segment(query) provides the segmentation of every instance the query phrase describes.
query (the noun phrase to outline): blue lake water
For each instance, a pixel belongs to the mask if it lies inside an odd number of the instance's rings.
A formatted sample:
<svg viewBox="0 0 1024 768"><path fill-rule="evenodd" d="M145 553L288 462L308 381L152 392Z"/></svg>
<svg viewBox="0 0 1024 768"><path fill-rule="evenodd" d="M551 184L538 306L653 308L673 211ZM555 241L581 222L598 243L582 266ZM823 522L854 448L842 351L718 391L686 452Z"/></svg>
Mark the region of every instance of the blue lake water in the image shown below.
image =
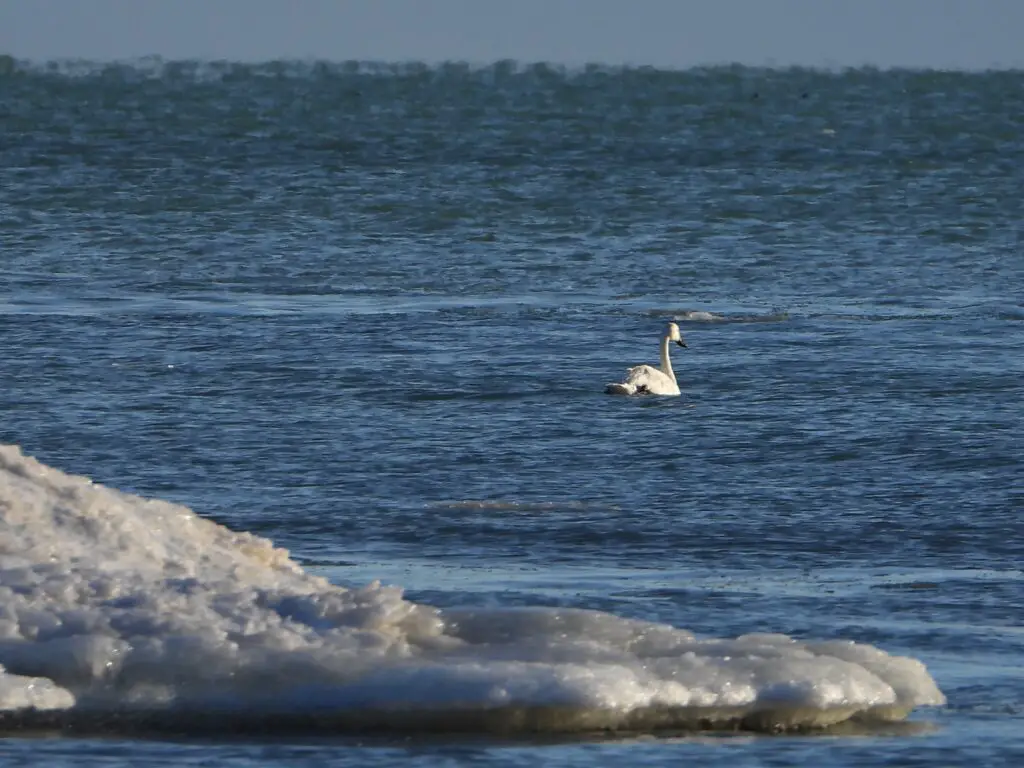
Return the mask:
<svg viewBox="0 0 1024 768"><path fill-rule="evenodd" d="M1024 74L717 68L676 72L647 69L274 63L260 65L141 62L130 65L25 66L0 79L0 339L0 437L50 465L122 490L179 502L222 524L271 538L311 571L347 587L379 580L404 587L408 599L445 608L536 606L585 608L674 625L711 638L772 631L800 638L856 640L924 661L949 703L878 731L795 736L683 735L517 741L478 739L147 739L5 738L0 753L9 765L497 764L508 765L1017 765L1024 757L1024 245ZM672 351L680 398L614 398L602 390L636 363L655 363L666 322L677 321L689 347Z"/></svg>

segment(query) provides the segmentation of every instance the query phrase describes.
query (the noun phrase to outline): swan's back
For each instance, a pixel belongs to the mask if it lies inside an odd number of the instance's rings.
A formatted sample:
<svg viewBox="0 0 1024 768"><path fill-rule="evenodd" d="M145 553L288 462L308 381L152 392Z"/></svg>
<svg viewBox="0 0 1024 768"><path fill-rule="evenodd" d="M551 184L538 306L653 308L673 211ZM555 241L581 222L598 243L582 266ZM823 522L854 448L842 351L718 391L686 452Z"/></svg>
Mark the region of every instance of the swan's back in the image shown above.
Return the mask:
<svg viewBox="0 0 1024 768"><path fill-rule="evenodd" d="M661 371L649 365L640 365L629 369L625 381L621 383L612 383L607 385L605 390L606 394L623 395L645 394L666 395L679 395L680 391L676 381Z"/></svg>

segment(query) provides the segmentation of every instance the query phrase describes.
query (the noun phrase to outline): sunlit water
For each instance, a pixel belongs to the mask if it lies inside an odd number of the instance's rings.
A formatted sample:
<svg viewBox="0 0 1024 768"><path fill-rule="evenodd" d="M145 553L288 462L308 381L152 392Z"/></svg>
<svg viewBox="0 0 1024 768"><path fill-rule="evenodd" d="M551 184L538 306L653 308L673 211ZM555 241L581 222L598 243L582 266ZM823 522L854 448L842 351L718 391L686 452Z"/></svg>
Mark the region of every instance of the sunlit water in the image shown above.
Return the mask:
<svg viewBox="0 0 1024 768"><path fill-rule="evenodd" d="M720 69L688 71L332 65L145 65L37 68L0 78L0 243L2 247L0 437L50 465L128 491L184 503L217 522L274 539L309 570L348 587L378 579L405 587L407 599L444 608L579 607L675 625L712 638L773 631L808 640L850 639L924 661L949 703L914 714L912 727L814 736L686 736L542 741L278 739L7 739L0 750L9 764L407 764L706 765L1017 764L1024 755L1023 543L1024 256L1018 223L1024 219L1024 77L1019 73L820 72ZM662 327L674 318L690 346L673 352L682 398L608 398L601 390L638 362L656 363Z"/></svg>

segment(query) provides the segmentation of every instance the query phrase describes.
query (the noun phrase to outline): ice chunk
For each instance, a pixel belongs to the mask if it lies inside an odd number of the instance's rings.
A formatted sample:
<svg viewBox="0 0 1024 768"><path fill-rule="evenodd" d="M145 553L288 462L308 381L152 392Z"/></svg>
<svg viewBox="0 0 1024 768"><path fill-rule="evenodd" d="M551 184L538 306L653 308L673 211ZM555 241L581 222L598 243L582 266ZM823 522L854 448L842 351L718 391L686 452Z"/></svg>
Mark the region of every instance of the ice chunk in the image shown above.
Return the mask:
<svg viewBox="0 0 1024 768"><path fill-rule="evenodd" d="M45 723L94 723L115 731L142 722L175 728L250 727L260 730L284 727L496 730L501 732L712 727L771 729L814 727L854 718L900 718L915 707L942 704L945 700L922 664L864 645L839 641L804 643L782 635L748 635L733 639L700 639L682 629L585 610L543 608L442 611L405 600L400 589L375 584L347 590L308 573L267 540L215 524L178 505L121 493L42 465L11 446L0 446L0 665L0 707L31 725L46 713Z"/></svg>

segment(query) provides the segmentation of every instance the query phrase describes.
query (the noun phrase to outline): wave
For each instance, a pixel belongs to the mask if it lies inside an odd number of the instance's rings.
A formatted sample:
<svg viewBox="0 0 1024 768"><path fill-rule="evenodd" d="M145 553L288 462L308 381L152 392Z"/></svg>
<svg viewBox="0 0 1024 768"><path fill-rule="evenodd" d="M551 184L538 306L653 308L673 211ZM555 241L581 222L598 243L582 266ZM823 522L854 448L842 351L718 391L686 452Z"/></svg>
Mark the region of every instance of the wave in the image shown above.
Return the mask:
<svg viewBox="0 0 1024 768"><path fill-rule="evenodd" d="M994 76L1014 78L1022 71L1020 67L1002 67L975 69L941 69L914 67L839 66L835 67L793 65L761 66L734 63L671 67L649 65L593 63L579 65L554 62L517 60L481 61L405 61L361 59L283 58L261 61L213 59L169 59L157 55L116 59L72 58L31 59L0 53L0 77L60 77L72 79L102 79L108 82L134 83L149 80L206 83L270 80L335 80L352 78L469 79L491 85L511 79L543 85L558 82L590 81L602 84L610 77L638 82L663 81L674 82L719 80L723 86L734 87L737 81L754 83L769 78L787 77L814 91L845 81L855 85L875 79L900 78L954 87Z"/></svg>
<svg viewBox="0 0 1024 768"><path fill-rule="evenodd" d="M330 293L279 294L240 292L204 295L198 292L189 296L156 298L138 294L69 297L50 294L24 292L16 298L0 300L0 315L30 315L88 317L131 314L167 317L207 315L254 316L297 315L341 316L350 315L377 315L384 316L423 313L462 314L467 313L550 312L555 313L582 312L601 301L587 297L537 294L504 296L398 295L394 290L359 287Z"/></svg>
<svg viewBox="0 0 1024 768"><path fill-rule="evenodd" d="M222 527L182 506L127 494L64 473L23 455L17 446L0 446L0 727L126 733L155 730L181 733L356 732L468 732L510 735L729 728L772 731L825 727L844 722L883 723L903 719L914 707L943 705L945 699L921 662L848 641L803 642L783 635L753 634L730 639L701 639L683 629L581 609L440 609L404 599L401 589L373 583L358 589L343 588L307 572L267 539Z"/></svg>
<svg viewBox="0 0 1024 768"><path fill-rule="evenodd" d="M434 502L430 506L437 509L459 510L529 512L542 512L571 510L576 511L607 511L620 509L617 505L596 502L572 501L526 501L504 500L458 500Z"/></svg>
<svg viewBox="0 0 1024 768"><path fill-rule="evenodd" d="M767 323L785 322L791 318L788 311L780 309L774 309L769 312L748 314L730 313L719 313L706 310L692 309L654 308L646 312L647 316L664 317L679 323Z"/></svg>

